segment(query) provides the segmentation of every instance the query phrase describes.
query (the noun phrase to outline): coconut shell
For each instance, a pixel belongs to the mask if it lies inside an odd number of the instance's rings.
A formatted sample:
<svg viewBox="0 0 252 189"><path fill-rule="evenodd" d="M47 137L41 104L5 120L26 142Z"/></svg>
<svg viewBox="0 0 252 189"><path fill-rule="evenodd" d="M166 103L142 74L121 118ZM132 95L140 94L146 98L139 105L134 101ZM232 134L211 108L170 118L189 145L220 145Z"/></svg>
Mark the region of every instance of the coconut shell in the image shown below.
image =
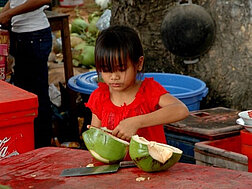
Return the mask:
<svg viewBox="0 0 252 189"><path fill-rule="evenodd" d="M110 163L108 164L114 163L118 163L123 160L126 155L128 151L128 149L129 143L118 138L98 128L90 127L87 131L83 132L82 136L86 146L94 158L104 163Z"/></svg>
<svg viewBox="0 0 252 189"><path fill-rule="evenodd" d="M146 172L152 172L163 171L168 169L178 162L182 155L182 151L179 149L169 145L158 143L154 143L159 147L155 149L153 149L153 142L150 142L143 138L144 137L138 137L140 136L136 135L131 138L131 139L129 147L129 154L131 158L139 168ZM153 153L157 153L154 156ZM149 150L151 150L151 154L150 152ZM162 158L162 154L163 152L163 156ZM141 138L140 140L138 139ZM171 153L168 152L170 151Z"/></svg>

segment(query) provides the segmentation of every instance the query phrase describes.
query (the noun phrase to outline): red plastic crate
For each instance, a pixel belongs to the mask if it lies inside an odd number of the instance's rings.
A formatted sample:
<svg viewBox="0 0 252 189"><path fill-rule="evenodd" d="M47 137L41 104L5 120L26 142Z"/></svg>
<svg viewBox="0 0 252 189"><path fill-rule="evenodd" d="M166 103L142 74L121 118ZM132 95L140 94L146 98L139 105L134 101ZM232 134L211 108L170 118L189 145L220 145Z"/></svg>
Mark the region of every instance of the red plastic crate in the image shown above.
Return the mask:
<svg viewBox="0 0 252 189"><path fill-rule="evenodd" d="M249 161L248 157L244 154L242 152L241 136L239 135L237 136L228 137L226 138L217 140L209 141L205 141L199 142L195 144L195 150L194 148L195 154L196 164L201 165L206 165L225 168L243 171L250 171L249 166Z"/></svg>
<svg viewBox="0 0 252 189"><path fill-rule="evenodd" d="M12 155L23 153L34 149L34 119L37 115L38 107L38 100L36 95L32 93L26 91L8 83L0 80L0 159L8 157Z"/></svg>
<svg viewBox="0 0 252 189"><path fill-rule="evenodd" d="M242 144L251 145L252 147L252 133L251 133L244 129L245 130L242 130L240 131L241 139Z"/></svg>
<svg viewBox="0 0 252 189"><path fill-rule="evenodd" d="M251 172L252 172L252 133L247 131L248 130L242 130L240 131L241 137L241 152L246 155L248 156L248 171Z"/></svg>

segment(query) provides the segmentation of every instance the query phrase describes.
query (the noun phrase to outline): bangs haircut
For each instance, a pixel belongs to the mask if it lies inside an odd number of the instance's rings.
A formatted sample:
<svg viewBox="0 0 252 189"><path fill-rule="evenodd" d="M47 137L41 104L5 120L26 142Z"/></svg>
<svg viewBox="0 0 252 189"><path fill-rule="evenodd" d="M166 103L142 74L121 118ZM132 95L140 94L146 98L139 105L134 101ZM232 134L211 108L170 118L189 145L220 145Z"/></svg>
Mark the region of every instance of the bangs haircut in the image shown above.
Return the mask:
<svg viewBox="0 0 252 189"><path fill-rule="evenodd" d="M98 36L96 41L95 52L95 58L96 68L97 72L105 72L126 71L128 63L130 60L135 68L136 68L140 57L143 56L143 49L139 38L137 33L132 29L126 26L112 26L107 29L103 30Z"/></svg>

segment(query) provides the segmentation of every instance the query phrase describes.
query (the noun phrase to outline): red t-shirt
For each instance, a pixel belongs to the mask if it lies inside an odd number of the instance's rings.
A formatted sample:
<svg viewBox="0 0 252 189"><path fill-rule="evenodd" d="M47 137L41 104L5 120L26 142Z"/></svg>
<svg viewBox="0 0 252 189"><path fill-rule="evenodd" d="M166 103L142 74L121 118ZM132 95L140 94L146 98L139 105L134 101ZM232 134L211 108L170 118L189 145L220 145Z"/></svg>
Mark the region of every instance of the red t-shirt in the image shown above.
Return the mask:
<svg viewBox="0 0 252 189"><path fill-rule="evenodd" d="M123 119L152 112L160 108L158 104L161 95L167 93L164 87L157 82L152 78L145 78L140 87L137 93L133 102L127 105L125 104L120 107L113 104L110 99L110 94L108 85L104 83L99 83L97 89L93 91L88 101L85 105L90 108L93 113L101 120L102 127L106 127L112 131L119 123ZM165 135L164 132L163 125L155 125L157 126L152 126L139 129L137 132L138 135L143 137L150 141L154 141L162 143L166 143Z"/></svg>

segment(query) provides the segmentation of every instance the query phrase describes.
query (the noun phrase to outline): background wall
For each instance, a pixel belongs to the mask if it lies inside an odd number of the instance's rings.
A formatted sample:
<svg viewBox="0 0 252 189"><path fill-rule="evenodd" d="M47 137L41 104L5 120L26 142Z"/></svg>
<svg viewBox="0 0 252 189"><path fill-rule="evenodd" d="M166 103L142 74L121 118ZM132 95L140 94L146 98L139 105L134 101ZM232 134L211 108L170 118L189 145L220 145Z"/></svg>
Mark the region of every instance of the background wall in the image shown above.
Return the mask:
<svg viewBox="0 0 252 189"><path fill-rule="evenodd" d="M189 65L183 63L183 59L172 54L164 47L161 39L160 28L163 20L169 8L176 6L178 1L174 0L112 0L112 13L111 24L123 24L128 25L134 28L138 31L143 43L145 54L145 72L159 72L176 73L193 76L202 80L206 83L209 89L208 96L201 102L201 108L208 108L212 107L223 106L240 110L245 109L252 109L252 18L252 0L195 0L193 3L200 5L208 11L214 20L216 25L216 38L210 50L200 57L199 63Z"/></svg>

